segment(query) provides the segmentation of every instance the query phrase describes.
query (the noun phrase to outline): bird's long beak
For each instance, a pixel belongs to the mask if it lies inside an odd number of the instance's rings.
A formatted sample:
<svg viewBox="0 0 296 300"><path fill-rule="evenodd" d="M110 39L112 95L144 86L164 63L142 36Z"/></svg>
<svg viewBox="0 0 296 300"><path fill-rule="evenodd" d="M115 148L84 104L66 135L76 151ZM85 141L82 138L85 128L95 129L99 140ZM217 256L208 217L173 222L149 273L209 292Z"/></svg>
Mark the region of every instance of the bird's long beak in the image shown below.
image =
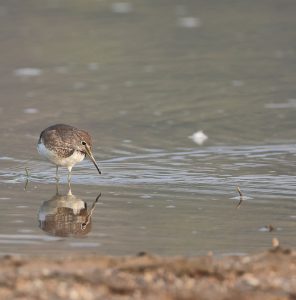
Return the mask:
<svg viewBox="0 0 296 300"><path fill-rule="evenodd" d="M95 166L99 173L100 175L101 173L101 172L96 162L95 158L94 158L92 153L88 145L85 145L86 153L89 157Z"/></svg>

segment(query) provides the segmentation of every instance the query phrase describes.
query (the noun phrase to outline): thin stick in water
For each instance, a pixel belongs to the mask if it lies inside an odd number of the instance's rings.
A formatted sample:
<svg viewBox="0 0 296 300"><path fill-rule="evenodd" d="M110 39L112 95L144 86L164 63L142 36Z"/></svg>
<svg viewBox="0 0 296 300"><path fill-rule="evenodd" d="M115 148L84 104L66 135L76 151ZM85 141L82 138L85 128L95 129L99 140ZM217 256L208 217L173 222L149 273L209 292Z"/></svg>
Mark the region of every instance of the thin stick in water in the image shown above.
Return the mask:
<svg viewBox="0 0 296 300"><path fill-rule="evenodd" d="M240 200L237 206L236 205L237 210L241 205L243 201L243 195L238 185L237 188L237 192L238 192L240 196Z"/></svg>
<svg viewBox="0 0 296 300"><path fill-rule="evenodd" d="M25 192L27 189L27 188L29 181L30 173L28 168L26 167L25 166L25 170L26 176L25 174L26 179L24 189Z"/></svg>

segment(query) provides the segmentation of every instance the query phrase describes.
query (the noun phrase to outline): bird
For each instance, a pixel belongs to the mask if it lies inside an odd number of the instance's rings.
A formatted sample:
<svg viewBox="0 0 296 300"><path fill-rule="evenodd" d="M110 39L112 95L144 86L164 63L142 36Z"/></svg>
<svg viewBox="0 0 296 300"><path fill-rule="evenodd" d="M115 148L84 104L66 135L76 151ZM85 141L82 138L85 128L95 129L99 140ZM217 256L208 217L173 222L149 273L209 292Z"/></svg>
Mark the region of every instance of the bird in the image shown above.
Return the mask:
<svg viewBox="0 0 296 300"><path fill-rule="evenodd" d="M37 149L40 155L47 159L56 166L56 180L59 180L58 174L58 170L60 166L67 167L68 171L68 182L70 185L71 179L71 174L73 166L77 163L81 162L84 158L88 157L93 163L100 175L101 172L95 159L92 153L92 138L88 132L69 125L63 124L55 124L43 130L40 135L37 145Z"/></svg>

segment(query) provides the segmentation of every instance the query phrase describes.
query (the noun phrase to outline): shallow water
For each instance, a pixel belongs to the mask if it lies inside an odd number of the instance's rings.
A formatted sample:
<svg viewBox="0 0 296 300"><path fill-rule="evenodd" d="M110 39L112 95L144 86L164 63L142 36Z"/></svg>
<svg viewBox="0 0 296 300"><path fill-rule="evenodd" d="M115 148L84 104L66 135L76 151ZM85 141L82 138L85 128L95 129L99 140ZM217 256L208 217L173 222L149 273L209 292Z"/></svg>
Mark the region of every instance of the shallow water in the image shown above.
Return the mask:
<svg viewBox="0 0 296 300"><path fill-rule="evenodd" d="M12 1L3 2L0 7L0 24L4 34L0 36L3 52L0 58L0 130L2 138L0 157L0 253L59 255L83 251L93 253L124 255L145 251L166 255L170 254L196 255L212 251L217 254L248 253L269 247L275 235L284 246L295 246L295 165L296 51L294 1L234 1L200 3L196 1L146 1L114 2L82 1L30 1L26 4ZM74 167L72 179L72 196L67 196L66 171L62 170L58 196L56 195L55 168L40 158L35 148L40 131L49 125L61 122L71 124L88 130L94 138L94 152L103 174L99 175L91 162L85 161ZM188 137L202 129L208 137L204 144L198 146ZM243 200L238 208L240 198L236 189L238 185L243 193ZM269 232L266 226L271 224L275 230Z"/></svg>
<svg viewBox="0 0 296 300"><path fill-rule="evenodd" d="M56 188L54 180L55 167L49 169L46 162L37 162L16 161L12 158L3 159L10 167L1 170L0 174L2 190L0 204L2 212L0 238L2 253L11 252L53 254L70 251L85 251L114 254L131 254L143 251L149 251L161 254L184 254L188 255L203 254L211 250L216 254L247 253L270 246L272 237L276 235L285 246L293 246L295 242L294 228L295 224L295 180L293 163L296 153L296 145L270 145L272 146L208 147L171 152L157 150L139 154L131 153L101 161L102 175L98 175L94 167L87 161L76 167L72 179L72 191L74 199L64 199L68 191L65 172L61 173L60 196L58 200L52 200L56 194ZM91 228L81 231L81 225L86 219L79 220L72 211L56 213L56 207L84 208L86 202L88 211L100 192L100 197L91 216ZM55 215L55 222L41 229L40 221L45 219L46 215ZM23 166L30 164L30 172L27 185ZM237 209L240 198L236 190L239 185L243 193L243 201ZM268 232L265 227L271 224L276 229L272 232Z"/></svg>

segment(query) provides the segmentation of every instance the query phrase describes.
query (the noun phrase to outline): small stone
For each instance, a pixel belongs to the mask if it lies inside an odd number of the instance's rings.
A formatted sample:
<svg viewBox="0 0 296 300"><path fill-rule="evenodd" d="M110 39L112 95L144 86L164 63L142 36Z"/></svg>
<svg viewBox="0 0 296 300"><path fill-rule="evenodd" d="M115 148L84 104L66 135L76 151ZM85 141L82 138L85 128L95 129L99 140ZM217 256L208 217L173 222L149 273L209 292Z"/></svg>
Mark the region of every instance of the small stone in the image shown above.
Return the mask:
<svg viewBox="0 0 296 300"><path fill-rule="evenodd" d="M279 247L280 243L279 245L279 240L278 239L274 237L272 240L272 247L275 248Z"/></svg>
<svg viewBox="0 0 296 300"><path fill-rule="evenodd" d="M246 273L243 277L243 278L245 282L246 283L251 286L255 287L259 286L260 282L256 277L253 277L255 276L249 273Z"/></svg>

